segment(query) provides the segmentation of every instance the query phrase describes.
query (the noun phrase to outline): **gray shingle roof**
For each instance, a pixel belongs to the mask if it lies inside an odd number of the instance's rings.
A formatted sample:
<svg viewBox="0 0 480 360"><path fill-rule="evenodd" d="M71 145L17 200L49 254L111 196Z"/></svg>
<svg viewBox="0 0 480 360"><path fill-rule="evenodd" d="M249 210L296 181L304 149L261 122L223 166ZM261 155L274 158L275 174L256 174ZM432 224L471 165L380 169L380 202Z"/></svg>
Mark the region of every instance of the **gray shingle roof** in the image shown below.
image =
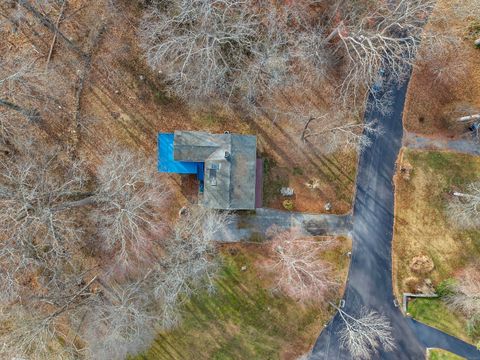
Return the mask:
<svg viewBox="0 0 480 360"><path fill-rule="evenodd" d="M189 131L176 131L174 135L174 160L182 161L205 162L204 192L202 202L205 207L216 209L238 210L243 209L255 209L256 148L256 136L231 134L211 134L203 132Z"/></svg>

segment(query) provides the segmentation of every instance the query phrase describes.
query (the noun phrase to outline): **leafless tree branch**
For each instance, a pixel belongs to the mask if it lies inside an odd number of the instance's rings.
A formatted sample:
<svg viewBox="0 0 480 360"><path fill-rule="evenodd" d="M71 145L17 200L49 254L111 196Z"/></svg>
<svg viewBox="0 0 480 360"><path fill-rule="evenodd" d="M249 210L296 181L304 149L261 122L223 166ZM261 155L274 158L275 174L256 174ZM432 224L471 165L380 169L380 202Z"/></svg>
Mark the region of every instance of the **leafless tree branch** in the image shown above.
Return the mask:
<svg viewBox="0 0 480 360"><path fill-rule="evenodd" d="M336 308L344 325L339 334L341 343L343 347L349 350L353 358L358 359L371 359L381 347L386 351L392 351L396 348L392 332L392 328L389 320L384 316L375 311L364 308L360 310L358 316L353 316L347 313L336 305L330 304Z"/></svg>
<svg viewBox="0 0 480 360"><path fill-rule="evenodd" d="M306 238L299 229L294 228L288 231L279 231L277 228L269 231L274 234L270 244L270 248L275 260L270 269L276 274L278 288L290 296L301 301L320 301L326 297L330 292L338 286L337 280L333 278L331 267L325 260L321 258L322 253L336 245L335 239L330 238L326 238L318 240Z"/></svg>
<svg viewBox="0 0 480 360"><path fill-rule="evenodd" d="M458 226L468 228L475 228L480 226L480 182L475 182L468 185L466 192L454 192L452 198L447 206L447 212L452 221Z"/></svg>

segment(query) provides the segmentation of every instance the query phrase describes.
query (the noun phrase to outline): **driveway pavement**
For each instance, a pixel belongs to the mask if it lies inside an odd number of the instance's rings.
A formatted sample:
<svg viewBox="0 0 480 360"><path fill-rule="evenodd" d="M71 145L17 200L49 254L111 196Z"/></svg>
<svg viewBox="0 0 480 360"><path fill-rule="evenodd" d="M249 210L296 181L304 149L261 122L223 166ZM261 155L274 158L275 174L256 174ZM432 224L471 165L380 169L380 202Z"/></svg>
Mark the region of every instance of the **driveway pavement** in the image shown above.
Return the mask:
<svg viewBox="0 0 480 360"><path fill-rule="evenodd" d="M272 209L261 208L256 210L256 214L236 214L228 226L217 234L217 238L227 242L248 241L257 241L258 237L265 238L269 228L275 226L286 230L293 227L297 227L307 234L316 235L350 235L352 228L352 222L351 215L310 214L284 211Z"/></svg>
<svg viewBox="0 0 480 360"><path fill-rule="evenodd" d="M470 360L480 360L480 352L473 346L461 340L429 326L412 319L407 319L408 323L415 333L417 337L426 348L442 348Z"/></svg>
<svg viewBox="0 0 480 360"><path fill-rule="evenodd" d="M404 146L415 149L444 150L454 151L457 152L475 155L480 155L480 142L473 139L472 138L458 139L453 140L449 139L444 139L432 138L420 135L413 133L408 132L404 135L403 140Z"/></svg>
<svg viewBox="0 0 480 360"><path fill-rule="evenodd" d="M396 350L392 352L381 352L374 358L383 359L421 359L425 357L425 347L417 338L415 333L409 326L399 309L393 305L391 249L394 201L392 180L395 170L395 164L401 144L402 136L402 115L407 83L400 87L391 85L395 100L391 115L383 116L373 108L365 114L365 122L379 121L383 130L380 135L371 135L372 145L364 150L361 154L357 179L357 188L353 214L353 241L352 258L344 297L345 303L344 311L355 316L362 307L375 310L389 318L393 327L393 333L396 343ZM338 313L319 336L312 352L311 359L351 359L350 354L339 345L338 332L343 325Z"/></svg>

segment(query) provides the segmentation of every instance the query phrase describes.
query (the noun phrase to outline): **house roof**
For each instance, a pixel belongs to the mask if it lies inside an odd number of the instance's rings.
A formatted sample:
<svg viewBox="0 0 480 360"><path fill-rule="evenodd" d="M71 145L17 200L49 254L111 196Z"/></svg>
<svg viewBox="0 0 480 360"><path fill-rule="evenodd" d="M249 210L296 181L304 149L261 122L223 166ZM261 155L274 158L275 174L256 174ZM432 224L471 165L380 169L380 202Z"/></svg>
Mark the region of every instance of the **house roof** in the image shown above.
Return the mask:
<svg viewBox="0 0 480 360"><path fill-rule="evenodd" d="M197 177L201 180L203 180L204 168L204 162L191 162L175 161L173 153L174 153L174 133L159 133L158 136L158 171L162 172L184 174L197 174Z"/></svg>
<svg viewBox="0 0 480 360"><path fill-rule="evenodd" d="M175 161L198 162L204 162L204 190L202 204L209 208L235 210L255 208L256 157L256 137L251 135L223 134L214 134L192 131L175 131L174 136L173 153Z"/></svg>

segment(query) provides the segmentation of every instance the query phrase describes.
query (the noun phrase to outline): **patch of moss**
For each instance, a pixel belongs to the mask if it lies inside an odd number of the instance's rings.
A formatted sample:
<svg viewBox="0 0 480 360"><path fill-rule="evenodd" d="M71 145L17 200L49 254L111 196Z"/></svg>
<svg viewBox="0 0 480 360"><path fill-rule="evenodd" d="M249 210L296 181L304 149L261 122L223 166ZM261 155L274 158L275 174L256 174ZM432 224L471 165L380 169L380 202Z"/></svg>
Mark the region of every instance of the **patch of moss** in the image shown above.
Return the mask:
<svg viewBox="0 0 480 360"><path fill-rule="evenodd" d="M304 170L302 168L298 167L293 167L292 173L297 176L303 176L304 174Z"/></svg>
<svg viewBox="0 0 480 360"><path fill-rule="evenodd" d="M275 170L278 169L276 162L272 159L268 157L264 157L263 164L263 199L264 205L268 207L272 202L280 196L280 191L282 187L287 187L289 182L288 176L281 176L275 173Z"/></svg>
<svg viewBox="0 0 480 360"><path fill-rule="evenodd" d="M287 199L282 202L282 206L287 210L289 211L293 211L294 209L294 201L289 199Z"/></svg>

